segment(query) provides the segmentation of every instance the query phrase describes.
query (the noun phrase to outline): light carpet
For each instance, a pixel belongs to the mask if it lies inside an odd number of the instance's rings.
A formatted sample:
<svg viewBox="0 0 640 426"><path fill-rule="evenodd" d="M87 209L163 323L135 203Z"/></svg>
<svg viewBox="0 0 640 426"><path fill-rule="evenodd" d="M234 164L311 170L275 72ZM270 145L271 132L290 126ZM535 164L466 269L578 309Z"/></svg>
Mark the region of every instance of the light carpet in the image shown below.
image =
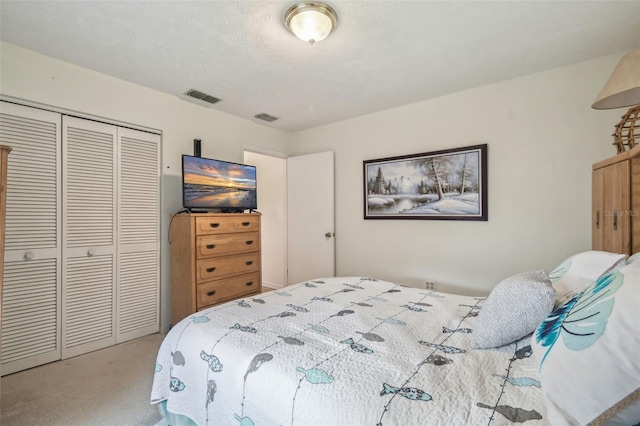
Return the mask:
<svg viewBox="0 0 640 426"><path fill-rule="evenodd" d="M153 425L162 419L157 408L149 403L157 351L164 337L157 333L107 348L72 358L52 363L3 377L0 383L0 425L5 426L18 426L61 425L70 426L101 425L107 426L124 425Z"/></svg>

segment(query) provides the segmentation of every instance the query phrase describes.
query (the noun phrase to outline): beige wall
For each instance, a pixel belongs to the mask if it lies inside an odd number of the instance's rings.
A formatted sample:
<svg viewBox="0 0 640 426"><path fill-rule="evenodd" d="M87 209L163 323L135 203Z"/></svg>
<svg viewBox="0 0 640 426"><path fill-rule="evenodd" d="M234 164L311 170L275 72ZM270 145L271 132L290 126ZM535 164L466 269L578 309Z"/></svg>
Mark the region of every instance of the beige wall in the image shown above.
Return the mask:
<svg viewBox="0 0 640 426"><path fill-rule="evenodd" d="M371 276L419 287L427 280L435 281L439 290L472 294L485 294L504 277L520 271L552 268L570 254L590 248L590 188L592 163L615 154L610 134L624 110L594 111L589 107L623 53L486 86L293 134L292 154L300 154L333 150L335 155L337 274ZM489 181L489 221L363 220L363 160L425 152L480 143L488 143Z"/></svg>
<svg viewBox="0 0 640 426"><path fill-rule="evenodd" d="M172 96L42 55L4 42L0 44L0 94L108 119L156 129L162 131L162 181L161 270L161 325L164 331L168 328L170 311L169 248L167 242L169 214L176 212L181 206L181 153L193 154L193 138L202 139L202 156L242 163L243 147L248 145L283 152L289 151L291 135L287 132L273 129L212 109L193 104Z"/></svg>

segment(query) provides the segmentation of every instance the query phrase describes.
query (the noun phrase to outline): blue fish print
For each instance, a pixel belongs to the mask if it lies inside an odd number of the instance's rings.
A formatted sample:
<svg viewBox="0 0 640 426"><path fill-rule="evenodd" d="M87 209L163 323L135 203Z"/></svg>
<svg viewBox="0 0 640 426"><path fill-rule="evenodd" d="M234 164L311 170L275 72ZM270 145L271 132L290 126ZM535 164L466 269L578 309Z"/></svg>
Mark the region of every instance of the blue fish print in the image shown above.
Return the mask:
<svg viewBox="0 0 640 426"><path fill-rule="evenodd" d="M305 374L306 380L313 384L328 384L333 382L334 378L325 371L320 369L313 368L308 370L298 366L295 371Z"/></svg>
<svg viewBox="0 0 640 426"><path fill-rule="evenodd" d="M493 376L501 378L506 381L515 386L522 387L533 386L538 388L542 387L539 381L529 377L511 378L503 375L495 374L491 374Z"/></svg>
<svg viewBox="0 0 640 426"><path fill-rule="evenodd" d="M283 317L296 316L296 314L292 312L291 312L286 311L279 314L271 316L272 317Z"/></svg>
<svg viewBox="0 0 640 426"><path fill-rule="evenodd" d="M309 282L305 283L304 285L307 287L311 288L315 288L317 287L316 285Z"/></svg>
<svg viewBox="0 0 640 426"><path fill-rule="evenodd" d="M404 387L400 388L391 386L386 383L383 383L383 389L379 395L382 396L389 394L397 394L402 396L408 399L418 401L428 401L432 400L432 396L420 389L408 387Z"/></svg>
<svg viewBox="0 0 640 426"><path fill-rule="evenodd" d="M343 316L351 314L355 313L354 312L353 310L342 310L335 314L331 316Z"/></svg>
<svg viewBox="0 0 640 426"><path fill-rule="evenodd" d="M239 303L238 301L238 306L240 307L247 308L251 308L251 304L250 306L246 301L242 300Z"/></svg>
<svg viewBox="0 0 640 426"><path fill-rule="evenodd" d="M265 301L262 299L255 298L251 300L253 301L253 302L261 304L265 304Z"/></svg>
<svg viewBox="0 0 640 426"><path fill-rule="evenodd" d="M355 285L346 283L342 285L347 286L354 289L363 289L365 288L357 285Z"/></svg>
<svg viewBox="0 0 640 426"><path fill-rule="evenodd" d="M572 351L581 351L593 345L604 333L608 319L613 309L615 299L614 295L622 285L624 277L621 273L615 271L601 277L581 293L572 298L552 312L542 323L535 332L536 341L542 346L549 348L540 362L540 369L547 356L560 336L565 346Z"/></svg>
<svg viewBox="0 0 640 426"><path fill-rule="evenodd" d="M291 308L298 312L308 312L310 311L306 308L299 306L291 304L287 304L286 306Z"/></svg>
<svg viewBox="0 0 640 426"><path fill-rule="evenodd" d="M409 302L411 303L418 306L432 307L433 305L428 303L418 302Z"/></svg>
<svg viewBox="0 0 640 426"><path fill-rule="evenodd" d="M532 349L530 345L528 345L518 349L515 353L514 358L512 358L512 362L513 361L520 359L529 358L532 354Z"/></svg>
<svg viewBox="0 0 640 426"><path fill-rule="evenodd" d="M413 306L411 306L407 304L403 305L400 306L400 307L408 309L415 312L428 312L424 309Z"/></svg>
<svg viewBox="0 0 640 426"><path fill-rule="evenodd" d="M360 302L359 303L355 303L356 305L364 307L370 307L374 306L366 303Z"/></svg>
<svg viewBox="0 0 640 426"><path fill-rule="evenodd" d="M481 308L481 306L472 305L466 304L459 304L458 306L464 307L468 307L473 309L477 309L480 310Z"/></svg>
<svg viewBox="0 0 640 426"><path fill-rule="evenodd" d="M241 417L237 414L234 413L234 418L238 421L240 422L240 426L255 426L254 423L251 418L247 416L243 417Z"/></svg>
<svg viewBox="0 0 640 426"><path fill-rule="evenodd" d="M325 284L325 282L320 280L314 280L311 282L315 283L320 284Z"/></svg>
<svg viewBox="0 0 640 426"><path fill-rule="evenodd" d="M255 328L248 326L242 326L238 323L237 323L233 325L235 326L230 327L230 329L234 329L239 330L244 332L253 333L257 333L257 331Z"/></svg>
<svg viewBox="0 0 640 426"><path fill-rule="evenodd" d="M440 366L450 364L454 363L453 362L453 360L449 358L444 357L440 355L434 354L430 354L432 355L429 355L424 363L436 365L434 366Z"/></svg>
<svg viewBox="0 0 640 426"><path fill-rule="evenodd" d="M180 351L175 351L177 352L171 352L172 359L174 364L177 365L184 366L185 364L185 359L183 355Z"/></svg>
<svg viewBox="0 0 640 426"><path fill-rule="evenodd" d="M443 333L462 333L467 334L472 333L472 329L468 328L463 328L451 329L443 326Z"/></svg>
<svg viewBox="0 0 640 426"><path fill-rule="evenodd" d="M376 317L376 319L377 319L389 324L399 325L403 326L407 324L406 323L402 321L396 319L390 318L385 319Z"/></svg>
<svg viewBox="0 0 640 426"><path fill-rule="evenodd" d="M209 321L209 318L203 315L202 316L198 316L192 317L194 323L205 323Z"/></svg>
<svg viewBox="0 0 640 426"><path fill-rule="evenodd" d="M450 346L447 346L439 344L432 343L424 341L419 341L420 344L422 344L426 346L433 347L441 351L450 354L466 353L466 350Z"/></svg>
<svg viewBox="0 0 640 426"><path fill-rule="evenodd" d="M401 290L395 289L391 289L385 292L388 293L396 293L401 292Z"/></svg>
<svg viewBox="0 0 640 426"><path fill-rule="evenodd" d="M215 381L214 380L210 380L208 381L207 394L207 400L205 406L209 406L209 403L213 402L215 394L217 391L217 386Z"/></svg>
<svg viewBox="0 0 640 426"><path fill-rule="evenodd" d="M314 331L320 332L323 333L329 333L330 331L329 329L323 326L315 324L308 323Z"/></svg>
<svg viewBox="0 0 640 426"><path fill-rule="evenodd" d="M155 372L160 372L163 368L161 364L157 363L156 362Z"/></svg>
<svg viewBox="0 0 640 426"><path fill-rule="evenodd" d="M355 289L344 289L339 292L345 293L350 292L356 291L355 290Z"/></svg>
<svg viewBox="0 0 640 426"><path fill-rule="evenodd" d="M365 339L371 341L383 342L386 340L385 339L378 335L374 333L368 332L362 332L356 331L357 334L361 334Z"/></svg>
<svg viewBox="0 0 640 426"><path fill-rule="evenodd" d="M352 349L357 352L369 354L373 353L373 350L370 349L363 345L354 342L354 341L351 337L341 342L339 343L341 343L350 345L351 349Z"/></svg>
<svg viewBox="0 0 640 426"><path fill-rule="evenodd" d="M263 363L271 361L273 359L273 355L269 353L262 353L255 356L251 362L245 374L244 379L246 380L248 375L258 370Z"/></svg>
<svg viewBox="0 0 640 426"><path fill-rule="evenodd" d="M200 355L201 359L207 362L209 366L210 369L214 372L218 372L222 371L223 367L223 366L219 360L216 356L212 354L212 355L207 354L204 350L202 350Z"/></svg>
<svg viewBox="0 0 640 426"><path fill-rule="evenodd" d="M537 411L533 410L527 410L507 405L499 405L493 406L487 405L479 402L475 404L480 408L484 408L494 410L506 418L512 423L523 423L529 420L539 420L543 418Z"/></svg>
<svg viewBox="0 0 640 426"><path fill-rule="evenodd" d="M367 281L378 282L378 279L367 277L361 277L361 281Z"/></svg>
<svg viewBox="0 0 640 426"><path fill-rule="evenodd" d="M333 300L327 297L313 297L312 300L317 301L333 302Z"/></svg>
<svg viewBox="0 0 640 426"><path fill-rule="evenodd" d="M378 296L377 297L373 297L370 299L382 302L387 302L388 300L382 297Z"/></svg>
<svg viewBox="0 0 640 426"><path fill-rule="evenodd" d="M438 299L443 298L445 298L446 297L438 293L432 292L428 293L419 293L425 295L429 297Z"/></svg>
<svg viewBox="0 0 640 426"><path fill-rule="evenodd" d="M169 386L171 391L173 392L177 392L182 391L185 389L185 384L177 378L173 377L171 377Z"/></svg>
<svg viewBox="0 0 640 426"><path fill-rule="evenodd" d="M280 338L287 344L291 345L300 346L304 345L304 342L296 338L290 337L277 336Z"/></svg>
<svg viewBox="0 0 640 426"><path fill-rule="evenodd" d="M277 295L286 297L290 297L291 295L290 293L284 292L275 292Z"/></svg>

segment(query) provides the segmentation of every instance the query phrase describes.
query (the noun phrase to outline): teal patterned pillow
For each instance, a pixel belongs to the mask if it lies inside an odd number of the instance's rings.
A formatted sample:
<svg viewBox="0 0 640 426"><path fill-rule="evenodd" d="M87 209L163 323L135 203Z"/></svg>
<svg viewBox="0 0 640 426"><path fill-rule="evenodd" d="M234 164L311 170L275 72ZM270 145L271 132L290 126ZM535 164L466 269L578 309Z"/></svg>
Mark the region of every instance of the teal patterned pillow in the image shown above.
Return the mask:
<svg viewBox="0 0 640 426"><path fill-rule="evenodd" d="M640 262L634 262L602 276L580 293L572 297L550 314L538 327L532 339L532 349L539 364L542 389L545 395L549 422L554 425L597 424L607 421L617 424L638 424L640 420Z"/></svg>
<svg viewBox="0 0 640 426"><path fill-rule="evenodd" d="M618 266L626 259L626 255L612 253L601 251L586 251L572 256L563 261L559 266L549 273L549 277L556 291L556 298L555 307L559 306L583 290L599 277Z"/></svg>

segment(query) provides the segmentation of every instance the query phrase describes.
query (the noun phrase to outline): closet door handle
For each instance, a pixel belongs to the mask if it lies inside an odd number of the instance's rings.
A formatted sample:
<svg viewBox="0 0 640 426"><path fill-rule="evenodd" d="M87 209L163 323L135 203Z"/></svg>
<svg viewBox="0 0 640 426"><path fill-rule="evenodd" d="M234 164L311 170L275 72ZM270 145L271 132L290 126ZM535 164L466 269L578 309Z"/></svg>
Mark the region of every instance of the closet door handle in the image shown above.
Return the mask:
<svg viewBox="0 0 640 426"><path fill-rule="evenodd" d="M596 212L596 229L599 229L600 221L600 214L599 210L597 211Z"/></svg>
<svg viewBox="0 0 640 426"><path fill-rule="evenodd" d="M207 272L209 272L210 273L215 271L216 269L216 267L209 267L211 268L207 268L206 271Z"/></svg>
<svg viewBox="0 0 640 426"><path fill-rule="evenodd" d="M618 226L618 219L617 221L618 216L616 210L614 210L613 213L614 217L613 218L613 229L616 230L617 230Z"/></svg>
<svg viewBox="0 0 640 426"><path fill-rule="evenodd" d="M213 249L215 248L215 244L207 244L206 247L208 249Z"/></svg>
<svg viewBox="0 0 640 426"><path fill-rule="evenodd" d="M211 290L213 291L209 291L205 294L207 294L207 296L213 296L217 293L216 292L215 290Z"/></svg>
<svg viewBox="0 0 640 426"><path fill-rule="evenodd" d="M246 261L245 264L247 266L249 266L253 264L253 261Z"/></svg>
<svg viewBox="0 0 640 426"><path fill-rule="evenodd" d="M253 240L247 240L249 241L245 241L246 246L247 245L251 245L253 244Z"/></svg>
<svg viewBox="0 0 640 426"><path fill-rule="evenodd" d="M218 223L210 223L210 227L213 228L217 228L221 225Z"/></svg>

